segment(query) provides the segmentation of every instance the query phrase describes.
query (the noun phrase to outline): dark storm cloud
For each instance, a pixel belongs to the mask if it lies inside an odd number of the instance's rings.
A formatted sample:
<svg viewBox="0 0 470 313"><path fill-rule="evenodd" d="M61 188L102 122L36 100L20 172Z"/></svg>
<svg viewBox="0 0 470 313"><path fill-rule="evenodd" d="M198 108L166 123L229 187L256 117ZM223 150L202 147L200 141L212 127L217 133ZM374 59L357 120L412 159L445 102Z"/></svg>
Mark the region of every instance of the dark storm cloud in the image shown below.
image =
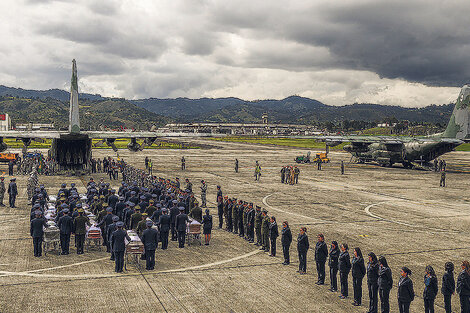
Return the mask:
<svg viewBox="0 0 470 313"><path fill-rule="evenodd" d="M259 66L274 68L305 69L320 66L324 68L337 68L372 71L386 78L401 78L409 81L441 86L460 86L467 81L470 74L470 17L470 2L458 1L398 1L317 1L307 5L266 6L262 7L245 3L237 8L229 5L214 7L212 21L222 29L237 33L250 29L252 38L284 40L277 49L265 50L255 49L249 53L249 67L259 59ZM281 56L283 48L292 41L315 47L324 47L329 50L334 61L321 64L321 57L312 54L310 58L297 58L295 54Z"/></svg>

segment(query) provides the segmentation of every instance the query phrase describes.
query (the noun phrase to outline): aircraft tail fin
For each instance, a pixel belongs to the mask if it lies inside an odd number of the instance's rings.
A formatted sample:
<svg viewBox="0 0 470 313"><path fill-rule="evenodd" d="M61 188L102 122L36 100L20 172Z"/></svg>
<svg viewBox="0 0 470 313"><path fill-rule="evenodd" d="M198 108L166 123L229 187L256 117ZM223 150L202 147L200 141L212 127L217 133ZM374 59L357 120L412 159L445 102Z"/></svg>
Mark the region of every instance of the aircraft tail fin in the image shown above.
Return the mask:
<svg viewBox="0 0 470 313"><path fill-rule="evenodd" d="M78 83L77 68L75 59L73 59L72 64L72 69L71 88L70 95L69 128L69 132L74 133L79 133L80 131L79 113L78 98Z"/></svg>
<svg viewBox="0 0 470 313"><path fill-rule="evenodd" d="M452 114L446 129L442 135L442 137L447 138L453 138L461 140L470 140L470 85L464 85L461 90L461 91L457 100Z"/></svg>

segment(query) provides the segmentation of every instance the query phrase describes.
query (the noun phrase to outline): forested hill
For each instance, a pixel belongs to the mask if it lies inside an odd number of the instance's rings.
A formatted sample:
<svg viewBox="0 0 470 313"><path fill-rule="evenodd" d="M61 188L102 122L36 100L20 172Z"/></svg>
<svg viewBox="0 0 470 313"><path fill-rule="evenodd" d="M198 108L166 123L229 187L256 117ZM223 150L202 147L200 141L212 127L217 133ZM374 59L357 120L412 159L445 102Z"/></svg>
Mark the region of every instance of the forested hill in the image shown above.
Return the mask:
<svg viewBox="0 0 470 313"><path fill-rule="evenodd" d="M82 129L97 129L101 125L113 128L128 127L143 130L147 130L153 125L161 126L169 122L169 118L150 112L127 101L119 99L110 99L98 101L84 100L80 101L80 121ZM39 123L54 123L56 128L63 128L68 127L69 109L69 103L50 98L42 99L36 99L18 98L6 96L0 96L0 112L9 114L13 124L32 122Z"/></svg>
<svg viewBox="0 0 470 313"><path fill-rule="evenodd" d="M448 122L453 109L453 104L433 105L420 108L409 108L371 104L354 104L343 106L332 106L326 105L316 100L297 96L292 96L279 100L266 100L246 101L235 97L223 98L209 98L191 99L187 98L161 99L154 98L134 100L107 98L97 95L80 93L81 115L86 116L83 123L87 125L103 124L114 127L123 124L133 127L139 125L141 120L144 128L153 120L158 126L168 121L185 122L233 122L258 123L262 121L262 114L268 113L269 121L275 123L299 123L306 124L330 122L339 122L345 120L351 120L371 122L379 122L392 118L414 122L425 122L444 125ZM68 114L69 93L63 90L55 89L43 91L29 90L0 86L0 94L6 102L0 108L4 112L11 114L15 121L52 121L59 114L56 125L64 123ZM9 97L25 98L12 101Z"/></svg>

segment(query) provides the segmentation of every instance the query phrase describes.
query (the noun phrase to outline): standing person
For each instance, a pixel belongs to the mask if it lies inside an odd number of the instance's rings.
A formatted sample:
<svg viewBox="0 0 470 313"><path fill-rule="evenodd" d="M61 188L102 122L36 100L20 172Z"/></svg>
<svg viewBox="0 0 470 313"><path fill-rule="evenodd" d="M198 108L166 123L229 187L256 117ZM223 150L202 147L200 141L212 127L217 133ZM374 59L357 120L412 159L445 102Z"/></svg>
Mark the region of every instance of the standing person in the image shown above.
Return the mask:
<svg viewBox="0 0 470 313"><path fill-rule="evenodd" d="M463 261L461 265L462 272L459 275L457 281L457 286L456 290L460 297L461 313L470 313L470 265L468 261Z"/></svg>
<svg viewBox="0 0 470 313"><path fill-rule="evenodd" d="M391 269L388 266L387 259L382 255L379 259L379 276L378 281L379 289L379 293L381 304L381 309L382 313L390 313L390 308L389 299L390 291L393 285L393 281Z"/></svg>
<svg viewBox="0 0 470 313"><path fill-rule="evenodd" d="M235 172L238 173L239 169L239 163L238 159L235 159Z"/></svg>
<svg viewBox="0 0 470 313"><path fill-rule="evenodd" d="M184 213L185 209L184 207L180 207L179 210L180 210L180 214L176 217L176 227L178 234L178 238L179 248L184 248L186 234L186 230L187 226L186 223L190 221L189 220L188 216Z"/></svg>
<svg viewBox="0 0 470 313"><path fill-rule="evenodd" d="M440 183L440 187L445 187L446 183L446 172L444 171L441 172Z"/></svg>
<svg viewBox="0 0 470 313"><path fill-rule="evenodd" d="M285 181L286 168L284 165L281 169L280 174L281 172L281 183L284 183Z"/></svg>
<svg viewBox="0 0 470 313"><path fill-rule="evenodd" d="M342 299L346 299L348 296L348 276L351 269L350 255L349 254L348 250L348 246L345 242L341 246L341 252L339 256L339 266L340 278L341 290L341 294L339 297Z"/></svg>
<svg viewBox="0 0 470 313"><path fill-rule="evenodd" d="M271 252L270 256L273 257L277 256L276 255L276 242L278 235L279 237L278 226L276 220L274 216L271 217L271 222L269 226L269 230L271 245Z"/></svg>
<svg viewBox="0 0 470 313"><path fill-rule="evenodd" d="M202 220L203 228L203 232L205 241L205 245L209 245L211 237L212 224L212 216L208 213L210 213L209 209L207 209L205 210L205 214L203 217L203 222Z"/></svg>
<svg viewBox="0 0 470 313"><path fill-rule="evenodd" d="M345 168L344 165L344 161L341 161L341 173L343 176Z"/></svg>
<svg viewBox="0 0 470 313"><path fill-rule="evenodd" d="M401 272L401 277L398 284L398 289L397 293L399 310L400 313L409 313L410 305L414 298L414 292L413 285L412 281L409 276L411 275L411 270L406 267L402 267Z"/></svg>
<svg viewBox="0 0 470 313"><path fill-rule="evenodd" d="M201 208L206 208L206 200L207 186L204 180L201 180L201 184L202 184L200 188L201 188Z"/></svg>
<svg viewBox="0 0 470 313"><path fill-rule="evenodd" d="M300 170L296 165L293 170L294 176L294 183L297 184L298 184L298 179L300 172Z"/></svg>
<svg viewBox="0 0 470 313"><path fill-rule="evenodd" d="M302 227L298 236L297 241L297 247L299 258L299 269L298 273L302 274L306 274L307 257L307 253L309 248L309 244L308 237L306 233L307 231L306 227Z"/></svg>
<svg viewBox="0 0 470 313"><path fill-rule="evenodd" d="M123 272L124 261L125 243L126 238L130 243L131 239L123 228L124 224L122 221L116 222L117 230L112 233L111 238L111 243L115 256L115 273L119 273Z"/></svg>
<svg viewBox="0 0 470 313"><path fill-rule="evenodd" d="M324 285L325 277L325 265L328 255L328 249L326 244L324 241L324 235L322 234L318 234L317 237L317 242L315 248L315 256L316 266L318 277L318 279L316 283L318 285Z"/></svg>
<svg viewBox="0 0 470 313"><path fill-rule="evenodd" d="M186 162L184 156L182 156L181 161L181 169L184 170L186 169Z"/></svg>
<svg viewBox="0 0 470 313"><path fill-rule="evenodd" d="M284 221L283 224L281 239L281 243L283 248L283 252L284 260L283 265L287 265L290 264L290 258L289 251L292 240L292 234L287 221Z"/></svg>
<svg viewBox="0 0 470 313"><path fill-rule="evenodd" d="M261 174L261 167L258 162L259 161L256 161L255 170L255 180L258 181L260 180Z"/></svg>
<svg viewBox="0 0 470 313"><path fill-rule="evenodd" d="M352 266L353 289L354 293L354 299L353 306L361 306L362 302L362 280L366 273L366 269L364 263L362 252L360 248L356 247L353 251Z"/></svg>
<svg viewBox="0 0 470 313"><path fill-rule="evenodd" d="M14 164L13 160L9 160L11 161L8 163L9 176L13 176L13 168Z"/></svg>
<svg viewBox="0 0 470 313"><path fill-rule="evenodd" d="M218 213L219 227L217 228L221 229L223 225L224 206L224 204L223 200L221 196L220 195L217 200L218 204L217 203Z"/></svg>
<svg viewBox="0 0 470 313"><path fill-rule="evenodd" d="M62 210L64 215L59 218L57 226L60 230L60 244L62 252L60 253L63 255L67 255L69 254L69 250L70 238L73 228L73 219L69 214L69 209L65 208L67 209Z"/></svg>
<svg viewBox="0 0 470 313"><path fill-rule="evenodd" d="M332 241L332 242L329 253L329 259L328 264L330 268L330 289L328 289L332 292L336 292L337 290L337 279L338 265L338 261L340 253L340 251L338 247L338 243L336 241Z"/></svg>
<svg viewBox="0 0 470 313"><path fill-rule="evenodd" d="M16 182L16 178L13 178L9 181L11 181L8 187L9 201L10 208L15 208L15 205L16 197L18 193Z"/></svg>
<svg viewBox="0 0 470 313"><path fill-rule="evenodd" d="M84 216L84 211L81 207L81 204L80 206L76 206L79 207L78 212L79 215L74 219L73 226L73 231L75 235L77 254L83 254L83 247L85 239L86 229L86 225L91 226L91 224L89 221L88 217Z"/></svg>
<svg viewBox="0 0 470 313"><path fill-rule="evenodd" d="M166 213L169 211L165 208L163 208L162 211L162 215L159 216L159 223L158 223L160 227L160 236L162 244L162 250L166 250L168 246L168 242L170 227L170 216Z"/></svg>
<svg viewBox="0 0 470 313"><path fill-rule="evenodd" d="M0 177L0 206L6 206L3 203L4 196L6 191L6 188L4 182L4 177L2 177L4 176Z"/></svg>
<svg viewBox="0 0 470 313"><path fill-rule="evenodd" d="M367 313L378 313L378 288L379 266L378 261L376 256L373 252L369 252L368 257L369 261L367 267L367 280L369 295L369 310Z"/></svg>
<svg viewBox="0 0 470 313"><path fill-rule="evenodd" d="M434 313L434 302L436 297L438 293L438 284L437 277L434 270L432 266L428 265L425 269L425 273L424 280L425 288L423 294L425 313Z"/></svg>
<svg viewBox="0 0 470 313"><path fill-rule="evenodd" d="M153 173L153 163L151 159L149 159L148 166L148 171L149 175L152 175Z"/></svg>
<svg viewBox="0 0 470 313"><path fill-rule="evenodd" d="M445 265L445 274L443 275L442 282L441 293L443 294L446 313L452 313L451 302L451 298L454 293L455 295L455 281L453 272L454 270L454 264L451 262L446 262Z"/></svg>
<svg viewBox="0 0 470 313"><path fill-rule="evenodd" d="M158 238L159 232L154 228L152 228L153 222L147 219L146 223L147 229L143 231L142 236L142 243L144 244L146 264L146 270L153 270L155 266L155 251L158 245ZM151 166L151 160L149 160L149 166Z"/></svg>
<svg viewBox="0 0 470 313"><path fill-rule="evenodd" d="M34 254L35 257L41 257L42 253L42 246L43 236L44 234L43 227L48 227L45 218L42 217L42 213L39 209L35 213L35 218L31 220L30 225L30 234L33 238Z"/></svg>

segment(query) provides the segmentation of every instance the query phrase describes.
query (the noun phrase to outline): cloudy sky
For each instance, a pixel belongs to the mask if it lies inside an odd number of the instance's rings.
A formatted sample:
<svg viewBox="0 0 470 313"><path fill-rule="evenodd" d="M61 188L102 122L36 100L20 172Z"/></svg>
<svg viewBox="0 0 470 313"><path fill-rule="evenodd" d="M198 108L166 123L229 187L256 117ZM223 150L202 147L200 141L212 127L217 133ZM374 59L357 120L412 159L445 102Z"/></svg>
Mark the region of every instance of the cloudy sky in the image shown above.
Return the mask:
<svg viewBox="0 0 470 313"><path fill-rule="evenodd" d="M0 39L0 84L28 89L70 88L71 59L77 59L80 91L127 98L222 97L232 96L247 99L283 98L295 94L317 99L327 104L338 105L365 102L411 106L448 103L455 100L462 85L470 81L470 1L406 0L381 1L375 0L294 0L239 0L235 1L177 0L0 0Z"/></svg>

